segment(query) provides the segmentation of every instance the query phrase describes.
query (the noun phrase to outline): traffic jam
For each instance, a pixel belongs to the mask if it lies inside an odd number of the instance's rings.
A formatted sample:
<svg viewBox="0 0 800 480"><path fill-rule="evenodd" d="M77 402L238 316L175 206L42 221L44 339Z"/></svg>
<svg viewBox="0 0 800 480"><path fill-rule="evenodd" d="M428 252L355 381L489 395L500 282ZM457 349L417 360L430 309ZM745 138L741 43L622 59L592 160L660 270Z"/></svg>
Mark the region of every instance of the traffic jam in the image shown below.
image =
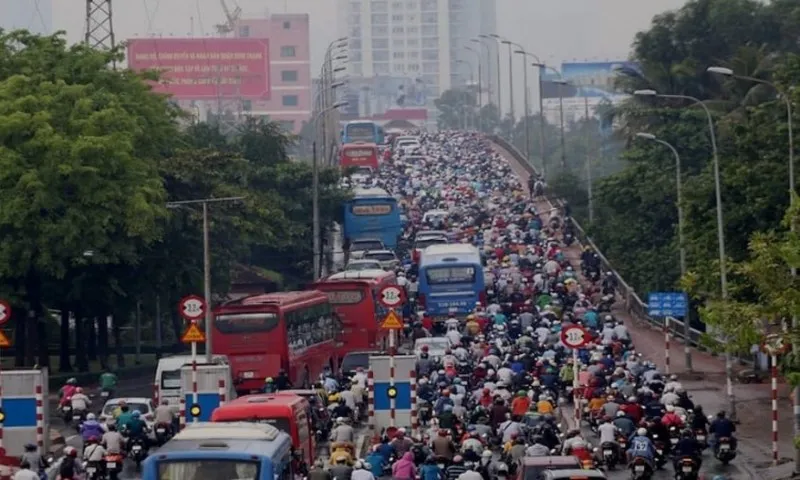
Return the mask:
<svg viewBox="0 0 800 480"><path fill-rule="evenodd" d="M82 391L72 379L61 390L60 413L80 434L81 448L68 447L57 468L61 478L118 479L270 479L283 476L319 480L367 480L381 477L412 480L663 478L697 479L703 474L725 474L736 455L735 427L723 412L704 413L674 376L664 376L634 348L626 324L612 314L618 280L602 269L598 255L587 248L572 265L567 250L578 248L570 219L540 196L542 179L522 180L481 134L460 132L385 134L377 123L358 121L344 126L340 159L345 182L354 192L343 206L344 262L337 271L308 285L304 290L248 295L209 309L201 297L185 297L178 310L189 323L183 339L193 354L161 358L154 379L154 400L115 398L116 379L107 385L101 417L88 413L91 402L81 404ZM33 449L26 461L31 465L47 464ZM197 355L197 345L208 342L208 355ZM202 326L208 316L211 322L207 337Z"/></svg>

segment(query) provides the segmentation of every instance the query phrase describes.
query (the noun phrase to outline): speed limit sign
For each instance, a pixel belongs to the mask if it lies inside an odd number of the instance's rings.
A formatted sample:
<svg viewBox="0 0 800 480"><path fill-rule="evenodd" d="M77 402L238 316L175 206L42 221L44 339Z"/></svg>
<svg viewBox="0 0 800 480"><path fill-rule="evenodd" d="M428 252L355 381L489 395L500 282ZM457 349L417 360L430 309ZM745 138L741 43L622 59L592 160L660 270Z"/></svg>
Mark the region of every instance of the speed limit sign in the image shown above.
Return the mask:
<svg viewBox="0 0 800 480"><path fill-rule="evenodd" d="M404 290L400 286L390 285L382 288L379 293L379 300L381 304L388 308L395 308L401 305L404 301Z"/></svg>
<svg viewBox="0 0 800 480"><path fill-rule="evenodd" d="M571 326L562 330L561 335L561 341L568 347L572 349L579 348L585 345L589 339L587 333L581 326Z"/></svg>
<svg viewBox="0 0 800 480"><path fill-rule="evenodd" d="M195 295L190 295L181 299L179 303L179 313L187 321L194 323L203 318L205 314L207 306L204 299Z"/></svg>

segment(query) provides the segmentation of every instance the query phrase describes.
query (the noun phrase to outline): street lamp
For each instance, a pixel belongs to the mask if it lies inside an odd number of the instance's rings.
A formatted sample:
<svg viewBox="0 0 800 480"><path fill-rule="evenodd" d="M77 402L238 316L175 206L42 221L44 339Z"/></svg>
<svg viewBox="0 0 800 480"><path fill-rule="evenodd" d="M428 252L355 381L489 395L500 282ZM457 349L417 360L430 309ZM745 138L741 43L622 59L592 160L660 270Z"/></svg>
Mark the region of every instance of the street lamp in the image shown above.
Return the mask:
<svg viewBox="0 0 800 480"><path fill-rule="evenodd" d="M641 139L652 141L660 144L670 149L674 156L676 165L677 210L678 220L679 252L679 258L681 277L685 276L687 272L686 259L684 229L684 218L682 206L682 185L681 160L678 151L673 145L666 141L660 139L654 135L649 133L640 132L635 135ZM685 360L687 368L691 373L692 370L692 361L691 350L687 340L684 347ZM684 320L684 334L686 339L690 338L691 328L688 316Z"/></svg>
<svg viewBox="0 0 800 480"><path fill-rule="evenodd" d="M319 166L316 141L312 143L312 232L313 238L312 242L313 258L313 279L316 280L320 277L321 269L321 250L319 204ZM319 111L312 120L315 127L320 116L324 115L329 111L348 105L348 101L341 101Z"/></svg>
<svg viewBox="0 0 800 480"><path fill-rule="evenodd" d="M498 112L502 112L501 102L502 98L501 93L500 71L500 67L499 44L495 43L496 48L495 52L496 52L495 60L496 58L496 75L495 86L497 90L497 102ZM491 40L497 42L497 38L492 34L479 34L478 37L482 39ZM490 50L487 44L487 61L490 57ZM488 76L491 78L491 75Z"/></svg>
<svg viewBox="0 0 800 480"><path fill-rule="evenodd" d="M479 52L472 48L468 46L463 46L464 49L473 53L476 55L478 67L478 102L479 106L478 115L478 130L483 130L483 125L482 98L482 79L481 56ZM491 103L490 95L489 97L489 103Z"/></svg>
<svg viewBox="0 0 800 480"><path fill-rule="evenodd" d="M721 298L724 305L728 297L727 284L727 272L725 246L724 227L721 191L720 165L713 118L707 106L699 99L693 96L660 94L651 89L633 91L635 96L671 99L682 99L691 101L703 109L707 118L714 159L714 173L717 219L719 260L720 266L720 276ZM736 404L733 392L732 377L732 363L730 353L726 350L725 354L726 368L726 384L732 418L736 418Z"/></svg>
<svg viewBox="0 0 800 480"><path fill-rule="evenodd" d="M211 306L211 286L210 263L209 232L208 207L208 203L237 202L242 200L246 197L222 197L220 198L209 198L168 202L165 207L172 209L179 208L184 205L202 204L203 220L203 246L204 268L204 294L206 306L205 315L205 327L206 339L205 343L206 351L206 363L212 363L212 338L213 334Z"/></svg>
<svg viewBox="0 0 800 480"><path fill-rule="evenodd" d="M562 78L560 78L552 81L558 85L560 120L561 144L561 156L562 166L565 170L567 165L566 158L565 129L564 107L563 100L563 86L570 84Z"/></svg>
<svg viewBox="0 0 800 480"><path fill-rule="evenodd" d="M515 122L514 103L513 72L513 65L512 46L519 48L524 50L524 47L509 40L498 37L500 39L500 43L504 44L508 46L508 55L509 73L510 107L510 113L512 121L512 126L511 131L513 134L513 125Z"/></svg>
<svg viewBox="0 0 800 480"><path fill-rule="evenodd" d="M530 160L530 147L529 145L530 141L529 122L530 118L529 109L529 96L528 73L528 65L524 58L529 54L521 46L520 49L513 52L522 55L523 63L524 100L525 132L525 149L526 157ZM544 161L542 155L542 163Z"/></svg>

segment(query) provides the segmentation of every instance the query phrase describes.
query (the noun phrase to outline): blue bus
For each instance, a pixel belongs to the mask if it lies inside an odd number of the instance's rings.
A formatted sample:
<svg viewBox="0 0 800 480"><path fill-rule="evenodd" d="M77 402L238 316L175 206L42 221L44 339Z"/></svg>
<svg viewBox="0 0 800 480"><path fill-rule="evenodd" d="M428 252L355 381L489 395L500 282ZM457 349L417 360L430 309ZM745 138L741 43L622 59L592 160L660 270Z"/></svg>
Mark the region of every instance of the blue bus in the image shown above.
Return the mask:
<svg viewBox="0 0 800 480"><path fill-rule="evenodd" d="M452 312L459 316L465 315L474 311L477 302L486 303L484 274L480 251L476 247L466 244L439 244L426 247L420 256L419 271L418 302L432 317L443 317Z"/></svg>
<svg viewBox="0 0 800 480"><path fill-rule="evenodd" d="M344 238L351 243L357 240L381 240L386 248L394 250L397 246L398 238L403 233L403 225L400 208L396 199L385 190L380 188L372 188L360 189L356 188L354 192L354 197L344 204Z"/></svg>
<svg viewBox="0 0 800 480"><path fill-rule="evenodd" d="M385 144L385 133L383 127L370 120L354 120L346 123L341 132L341 136L342 144L354 143L358 142L373 143L380 145Z"/></svg>
<svg viewBox="0 0 800 480"><path fill-rule="evenodd" d="M235 479L272 480L283 478L293 479L292 464L292 441L289 435L270 425L245 422L236 423L204 423L188 424L186 428L145 460L142 465L142 480L190 480Z"/></svg>

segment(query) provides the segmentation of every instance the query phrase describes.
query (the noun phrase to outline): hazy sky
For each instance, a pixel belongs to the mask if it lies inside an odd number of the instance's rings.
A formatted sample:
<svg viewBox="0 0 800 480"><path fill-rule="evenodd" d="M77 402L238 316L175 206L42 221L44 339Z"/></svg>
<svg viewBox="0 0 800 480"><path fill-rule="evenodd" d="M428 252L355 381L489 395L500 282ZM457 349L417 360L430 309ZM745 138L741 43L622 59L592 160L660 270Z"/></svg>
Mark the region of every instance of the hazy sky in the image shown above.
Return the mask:
<svg viewBox="0 0 800 480"><path fill-rule="evenodd" d="M654 14L679 7L686 0L497 0L497 33L523 45L549 63L557 65L566 60L617 60L627 58L632 38L637 31L647 28ZM117 40L146 35L150 32L180 36L188 35L194 19L194 35L214 33L213 25L224 20L220 0L125 0L114 2L115 29ZM319 65L327 43L336 38L336 0L236 0L244 11L245 16L258 16L267 12L282 13L310 13L312 25L312 63ZM56 29L66 30L71 41L79 41L83 33L85 8L83 0L52 0L54 5L53 17ZM236 2L226 0L231 7Z"/></svg>

